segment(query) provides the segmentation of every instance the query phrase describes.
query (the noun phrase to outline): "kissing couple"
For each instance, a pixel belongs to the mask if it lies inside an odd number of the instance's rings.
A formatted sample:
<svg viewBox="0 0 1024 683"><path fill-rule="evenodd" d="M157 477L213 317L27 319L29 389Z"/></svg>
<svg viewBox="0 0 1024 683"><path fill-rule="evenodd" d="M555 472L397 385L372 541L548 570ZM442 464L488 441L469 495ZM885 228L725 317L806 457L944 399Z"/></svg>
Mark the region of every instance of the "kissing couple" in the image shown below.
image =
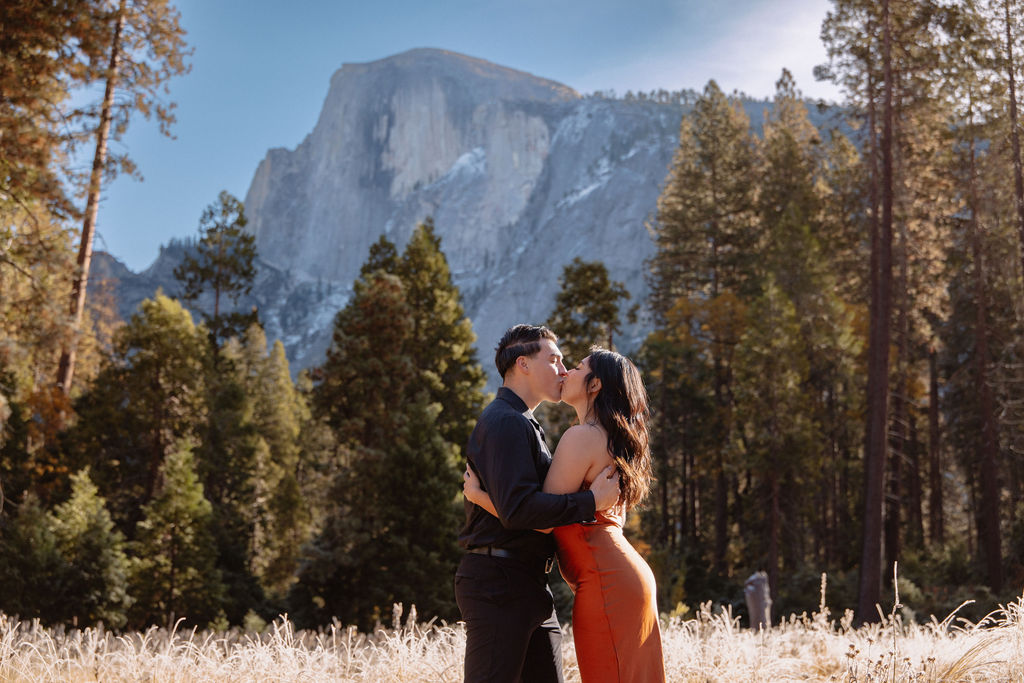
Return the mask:
<svg viewBox="0 0 1024 683"><path fill-rule="evenodd" d="M565 368L555 333L545 327L518 324L505 332L496 349L495 363L503 381L494 400L483 411L469 439L464 486L466 518L458 539L465 552L455 576L455 593L467 633L464 673L465 683L500 682L562 682L562 634L546 579L557 550L559 570L575 594L572 620L575 649L583 683L622 681L645 683L665 680L653 572L622 534L625 514L648 494L652 477L646 390L634 363L620 354L596 347L570 371ZM574 408L579 422L565 432L552 456L534 412L542 401L566 403Z"/></svg>

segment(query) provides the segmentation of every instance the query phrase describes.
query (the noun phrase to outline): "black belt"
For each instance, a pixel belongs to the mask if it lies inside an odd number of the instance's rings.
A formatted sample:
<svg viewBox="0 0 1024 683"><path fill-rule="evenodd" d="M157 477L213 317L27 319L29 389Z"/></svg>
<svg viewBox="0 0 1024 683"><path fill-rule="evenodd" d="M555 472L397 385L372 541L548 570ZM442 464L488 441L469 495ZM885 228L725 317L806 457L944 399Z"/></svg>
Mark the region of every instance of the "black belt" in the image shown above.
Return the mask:
<svg viewBox="0 0 1024 683"><path fill-rule="evenodd" d="M521 558L522 554L500 548L489 546L483 546L466 549L468 553L478 554L506 558Z"/></svg>
<svg viewBox="0 0 1024 683"><path fill-rule="evenodd" d="M518 559L528 561L536 561L540 559L535 556L530 556L524 553L500 548L491 546L479 546L481 547L467 548L467 553L484 555L494 557L498 557L510 559ZM545 574L550 572L553 567L554 557L547 557L545 560Z"/></svg>

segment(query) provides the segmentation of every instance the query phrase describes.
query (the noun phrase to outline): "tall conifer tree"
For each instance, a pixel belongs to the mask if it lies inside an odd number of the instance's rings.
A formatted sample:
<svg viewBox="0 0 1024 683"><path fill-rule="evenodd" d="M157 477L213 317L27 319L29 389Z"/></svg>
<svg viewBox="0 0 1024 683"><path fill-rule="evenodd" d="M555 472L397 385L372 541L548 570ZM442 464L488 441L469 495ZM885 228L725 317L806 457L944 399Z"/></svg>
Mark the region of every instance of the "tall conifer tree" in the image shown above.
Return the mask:
<svg viewBox="0 0 1024 683"><path fill-rule="evenodd" d="M296 571L300 547L308 538L311 522L311 500L305 498L300 487L300 476L309 456L303 447L302 434L305 427L311 429L308 402L292 382L283 344L278 340L269 351L263 329L253 324L241 340L229 342L225 350L252 406L251 420L255 441L250 504L246 506L248 528L251 532L249 552L254 573L259 577L265 590L280 599L286 592Z"/></svg>
<svg viewBox="0 0 1024 683"><path fill-rule="evenodd" d="M728 536L729 485L726 462L734 456L731 358L736 346L743 318L740 297L756 292L758 285L753 266L757 237L754 192L756 152L748 118L737 101L728 99L712 80L681 124L680 141L666 184L658 202L657 221L652 225L657 251L650 263L651 306L658 322L663 322L673 306L697 307L703 309L707 356L713 369L713 392L716 409L712 426L718 446L709 455L707 470L714 476L714 527L713 561L719 573L724 573Z"/></svg>
<svg viewBox="0 0 1024 683"><path fill-rule="evenodd" d="M160 470L160 487L154 498L143 507L133 545L132 592L137 601L132 610L136 624L172 625L177 618L185 618L188 624L204 626L219 616L225 591L217 565L217 550L211 528L212 506L206 498L196 472L190 444L180 441L167 457Z"/></svg>
<svg viewBox="0 0 1024 683"><path fill-rule="evenodd" d="M814 429L801 434L807 425L776 429L776 438L790 439L804 447L788 454L787 489L804 480L806 489L815 491L814 504L827 512L823 516L792 508L799 503L790 497L783 498L784 528L796 534L779 546L789 552L786 563L793 567L808 538L836 563L845 564L847 555L836 550L849 518L849 497L838 493L849 489L849 463L856 451L846 416L861 403L856 393L857 369L853 361L859 348L853 328L853 316L841 298L838 278L845 252L857 249L849 233L850 213L826 217L829 195L851 192L832 173L830 154L844 147L840 133L832 133L832 149L826 149L816 128L810 123L805 104L790 74L785 70L779 79L772 109L765 121L757 205L764 246L760 269L773 293L768 301L756 299L752 306L770 312L792 306L800 323L791 333L790 351L781 355L776 374L793 373L800 378L801 390L809 399L801 407ZM750 325L760 322L757 314L748 319ZM756 375L748 374L746 382L756 380Z"/></svg>
<svg viewBox="0 0 1024 683"><path fill-rule="evenodd" d="M127 591L129 564L125 551L124 537L114 526L103 499L89 477L88 470L82 470L71 477L71 498L55 508L53 518L54 532L62 555L69 568L67 579L60 588L64 594L64 621L74 621L83 626L101 621L106 625L119 628L127 622L127 610L131 602Z"/></svg>
<svg viewBox="0 0 1024 683"><path fill-rule="evenodd" d="M805 466L814 450L813 409L809 395L804 390L810 369L796 308L770 275L763 294L751 303L748 320L737 354L737 419L744 427L745 458L747 467L757 477L760 499L766 502L765 514L756 514L751 526L762 531L751 535L752 557L760 558L768 573L772 594L778 599L779 573L784 564L791 571L798 569L803 541L797 532L801 520L793 506L800 504L786 492L804 488L805 472L809 480L814 472Z"/></svg>
<svg viewBox="0 0 1024 683"><path fill-rule="evenodd" d="M450 616L453 610L447 585L457 555L454 544L456 512L453 502L458 490L457 447L444 439L440 421L442 407L431 400L431 377L417 365L415 352L422 340L414 334L414 317L402 280L379 270L356 282L354 297L336 318L333 342L315 392L316 405L336 434L343 460L331 497L335 503L323 529L310 548L293 595L298 618L321 624L332 616L367 627L387 614L393 602L414 603L422 613Z"/></svg>
<svg viewBox="0 0 1024 683"><path fill-rule="evenodd" d="M558 334L560 347L568 362L577 362L586 357L592 344L615 350L614 337L621 329L620 300L628 299L630 295L622 283L610 279L606 266L600 261L586 262L578 257L564 267L560 280L561 289L556 296L555 305L548 317L547 325Z"/></svg>
<svg viewBox="0 0 1024 683"><path fill-rule="evenodd" d="M458 555L454 542L457 526L458 458L483 402L483 372L474 359L472 328L465 316L431 220L419 225L399 258L393 245L384 238L374 245L355 285L353 299L336 317L333 340L314 392L314 407L334 432L338 469L331 495L332 507L302 566L292 598L299 617L319 624L334 615L367 627L390 610L392 602L415 603L422 613L450 616L454 612L447 584Z"/></svg>
<svg viewBox="0 0 1024 683"><path fill-rule="evenodd" d="M475 357L475 334L463 308L459 291L452 282L449 265L441 247L441 240L435 231L433 220L428 217L414 230L394 270L404 285L405 297L411 312L412 333L417 342L410 350L411 358L417 369L419 380L428 391L429 400L442 408L437 422L443 438L459 448L464 448L484 402L483 390L485 375ZM386 268L393 256L384 248L376 252L371 248L371 258L379 261Z"/></svg>
<svg viewBox="0 0 1024 683"><path fill-rule="evenodd" d="M66 596L63 586L68 577L70 570L62 553L52 518L32 492L28 492L18 507L18 515L0 514L0 611L24 618L39 618L45 623L59 623L66 615Z"/></svg>
<svg viewBox="0 0 1024 683"><path fill-rule="evenodd" d="M162 87L170 77L187 72L185 61L187 49L177 10L166 0L118 0L117 7L110 7L105 0L100 0L91 6L90 24L95 27L95 34L78 44L98 47L102 57L91 64L87 82L104 84L104 94L101 103L88 111L96 119L89 131L95 137L95 151L88 183L87 200L79 243L77 265L70 294L70 315L76 332L65 344L60 356L56 383L67 395L71 392L78 342L76 337L85 310L86 288L89 278L101 187L105 175L117 168L134 172L134 166L125 155L111 155L108 148L110 139L117 140L124 134L133 113L141 113L148 118L155 113L162 133L167 134L174 119L173 106L164 102L160 94Z"/></svg>
<svg viewBox="0 0 1024 683"><path fill-rule="evenodd" d="M242 203L228 192L223 191L219 194L217 202L205 207L200 220L200 239L196 246L196 255L186 254L183 261L174 271L175 278L183 284L182 298L195 306L204 295L212 299L210 312L200 306L201 313L215 346L221 346L228 337L241 335L251 323L256 322L256 313L229 310L229 302L233 307L242 295L250 293L256 273L254 262L256 257L255 236L244 231L247 221Z"/></svg>
<svg viewBox="0 0 1024 683"><path fill-rule="evenodd" d="M110 505L113 516L126 534L131 534L138 520L139 508L151 499L159 484L159 472L165 457L180 439L199 440L206 417L206 369L209 365L209 345L200 329L196 328L189 313L176 301L158 293L155 298L144 301L139 310L117 334L112 354L91 388L75 405L80 418L72 432L73 456L81 467L90 466L93 478Z"/></svg>

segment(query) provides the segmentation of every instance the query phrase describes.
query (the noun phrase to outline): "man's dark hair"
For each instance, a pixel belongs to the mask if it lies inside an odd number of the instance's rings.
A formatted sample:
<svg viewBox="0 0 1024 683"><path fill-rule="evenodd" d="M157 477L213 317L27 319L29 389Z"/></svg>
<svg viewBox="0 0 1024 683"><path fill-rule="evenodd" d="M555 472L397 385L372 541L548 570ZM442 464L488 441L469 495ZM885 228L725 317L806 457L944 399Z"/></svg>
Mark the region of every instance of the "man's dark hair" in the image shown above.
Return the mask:
<svg viewBox="0 0 1024 683"><path fill-rule="evenodd" d="M519 324L507 330L496 347L495 364L503 380L507 372L519 356L530 356L540 351L542 338L557 342L557 337L548 327L523 324Z"/></svg>

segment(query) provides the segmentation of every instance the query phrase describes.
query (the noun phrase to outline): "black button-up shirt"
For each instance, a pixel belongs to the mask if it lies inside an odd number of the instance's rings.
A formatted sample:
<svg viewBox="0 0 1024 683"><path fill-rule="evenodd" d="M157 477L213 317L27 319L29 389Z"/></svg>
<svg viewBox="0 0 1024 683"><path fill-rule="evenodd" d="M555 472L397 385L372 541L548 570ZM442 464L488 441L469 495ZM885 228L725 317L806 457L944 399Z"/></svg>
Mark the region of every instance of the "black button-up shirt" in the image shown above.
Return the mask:
<svg viewBox="0 0 1024 683"><path fill-rule="evenodd" d="M465 501L466 521L459 535L459 544L465 548L492 546L543 557L553 555L554 543L550 536L532 530L594 519L595 510L594 496L589 490L565 495L543 493L542 486L552 460L539 424L523 400L510 389L501 386L495 399L483 411L471 435L467 449L468 462L480 478L482 488L488 492L498 513L498 519L472 502Z"/></svg>

